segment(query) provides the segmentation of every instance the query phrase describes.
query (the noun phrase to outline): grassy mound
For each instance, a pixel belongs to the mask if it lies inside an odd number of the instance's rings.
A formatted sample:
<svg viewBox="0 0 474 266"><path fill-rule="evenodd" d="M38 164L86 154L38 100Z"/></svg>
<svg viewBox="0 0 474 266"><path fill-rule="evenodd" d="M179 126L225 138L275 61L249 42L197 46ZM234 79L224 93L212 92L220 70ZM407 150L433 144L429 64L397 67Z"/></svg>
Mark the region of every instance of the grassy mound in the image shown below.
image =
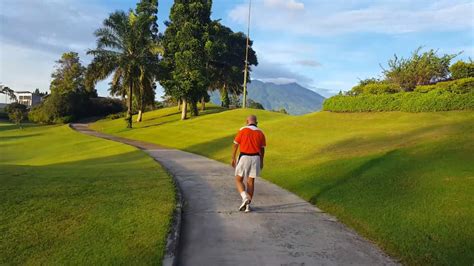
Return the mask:
<svg viewBox="0 0 474 266"><path fill-rule="evenodd" d="M296 117L258 110L232 110L203 116L180 122L176 107L145 113L143 123L130 130L124 129L123 120L103 120L92 125L95 129L125 137L143 140L200 154L228 163L230 159L232 139L248 114L255 113L259 118L261 127L267 135L267 157L263 177L297 194L332 214L381 246L390 254L399 258L406 264L472 264L474 260L474 185L472 157L474 153L474 112L470 111L430 113L334 113L322 112Z"/></svg>
<svg viewBox="0 0 474 266"><path fill-rule="evenodd" d="M0 264L160 264L162 259L174 205L174 188L170 178L153 160L142 152L131 147L76 133L66 126L30 126L18 131L12 124L0 123L0 233Z"/></svg>

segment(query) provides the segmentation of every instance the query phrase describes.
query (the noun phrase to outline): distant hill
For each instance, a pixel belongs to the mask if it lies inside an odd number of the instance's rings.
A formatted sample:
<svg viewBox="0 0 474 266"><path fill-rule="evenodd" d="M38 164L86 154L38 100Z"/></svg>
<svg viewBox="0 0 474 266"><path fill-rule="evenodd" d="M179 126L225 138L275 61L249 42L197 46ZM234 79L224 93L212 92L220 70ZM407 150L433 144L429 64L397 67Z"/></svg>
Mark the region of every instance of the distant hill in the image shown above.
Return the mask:
<svg viewBox="0 0 474 266"><path fill-rule="evenodd" d="M278 84L253 80L248 87L248 92L249 98L262 104L266 110L278 110L283 108L291 114L298 115L313 112L321 109L323 102L325 98L319 94L311 90L307 89L296 83ZM220 96L218 91L211 94L211 101L220 105Z"/></svg>

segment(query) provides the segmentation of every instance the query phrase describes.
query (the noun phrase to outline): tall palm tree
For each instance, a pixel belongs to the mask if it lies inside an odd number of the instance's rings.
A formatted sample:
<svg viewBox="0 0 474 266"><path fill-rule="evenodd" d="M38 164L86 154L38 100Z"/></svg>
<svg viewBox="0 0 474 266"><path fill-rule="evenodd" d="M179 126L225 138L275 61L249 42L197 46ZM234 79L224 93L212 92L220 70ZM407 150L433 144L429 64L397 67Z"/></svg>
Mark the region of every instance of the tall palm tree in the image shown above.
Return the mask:
<svg viewBox="0 0 474 266"><path fill-rule="evenodd" d="M94 57L87 70L87 86L94 86L96 82L103 80L113 73L110 91L112 94L124 96L127 95L128 108L127 115L127 127L132 128L132 116L133 98L138 96L138 102L143 102L144 98L142 96L150 94L150 90L154 90L154 84L156 77L156 71L158 63L158 53L160 49L147 28L151 26L149 17L137 15L131 10L128 14L122 11L116 11L103 21L103 27L99 29L94 33L97 38L97 48L86 52ZM140 121L143 106L141 104L140 115Z"/></svg>

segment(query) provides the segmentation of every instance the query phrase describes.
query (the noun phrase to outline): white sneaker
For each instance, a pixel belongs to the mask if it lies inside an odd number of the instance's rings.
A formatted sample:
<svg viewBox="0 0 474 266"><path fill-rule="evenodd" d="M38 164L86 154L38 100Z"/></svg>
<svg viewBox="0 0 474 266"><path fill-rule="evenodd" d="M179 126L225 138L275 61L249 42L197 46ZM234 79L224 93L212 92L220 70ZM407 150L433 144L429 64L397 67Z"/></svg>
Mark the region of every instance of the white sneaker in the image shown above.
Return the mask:
<svg viewBox="0 0 474 266"><path fill-rule="evenodd" d="M242 203L239 208L239 211L244 211L247 207L250 202L250 200L248 199L246 199L242 201Z"/></svg>
<svg viewBox="0 0 474 266"><path fill-rule="evenodd" d="M247 204L245 208L245 211L243 212L247 213L251 212L250 204Z"/></svg>

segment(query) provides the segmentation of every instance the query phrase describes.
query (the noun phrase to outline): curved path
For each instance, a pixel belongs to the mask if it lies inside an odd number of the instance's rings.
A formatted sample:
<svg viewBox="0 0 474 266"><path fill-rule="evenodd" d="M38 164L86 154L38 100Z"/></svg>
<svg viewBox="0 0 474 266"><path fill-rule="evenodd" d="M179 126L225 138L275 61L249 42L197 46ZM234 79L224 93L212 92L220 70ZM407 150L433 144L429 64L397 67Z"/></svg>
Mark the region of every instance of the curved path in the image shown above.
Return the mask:
<svg viewBox="0 0 474 266"><path fill-rule="evenodd" d="M393 260L386 256L381 250L314 206L295 195L273 184L261 179L256 179L256 195L253 202L253 212L247 214L237 210L241 199L234 187L233 169L229 166L205 157L178 150L163 148L153 144L113 136L88 129L87 124L71 124L71 127L83 133L131 145L143 150L155 159L173 175L177 182L184 200L180 244L178 255L178 264L183 265L345 265L380 265L397 264Z"/></svg>

